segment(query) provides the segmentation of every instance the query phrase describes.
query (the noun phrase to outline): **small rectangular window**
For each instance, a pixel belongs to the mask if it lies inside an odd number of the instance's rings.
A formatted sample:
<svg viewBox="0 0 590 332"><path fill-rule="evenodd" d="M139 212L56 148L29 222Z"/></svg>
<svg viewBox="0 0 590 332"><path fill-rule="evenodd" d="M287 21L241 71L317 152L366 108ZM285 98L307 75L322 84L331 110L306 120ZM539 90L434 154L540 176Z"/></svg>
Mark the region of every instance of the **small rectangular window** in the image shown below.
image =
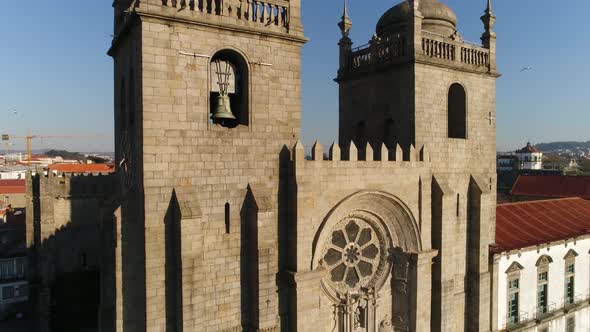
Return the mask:
<svg viewBox="0 0 590 332"><path fill-rule="evenodd" d="M20 298L29 296L28 295L28 288L26 284L22 284L14 287L15 292L14 293L14 297L20 297Z"/></svg>
<svg viewBox="0 0 590 332"><path fill-rule="evenodd" d="M566 326L566 331L569 332L575 332L575 317L573 316L568 318L567 317Z"/></svg>
<svg viewBox="0 0 590 332"><path fill-rule="evenodd" d="M519 288L519 279L513 279L509 281L509 289L515 289Z"/></svg>
<svg viewBox="0 0 590 332"><path fill-rule="evenodd" d="M516 323L518 322L519 300L519 294L520 293L516 292L511 294L510 293L508 306L509 312L509 322L512 323Z"/></svg>
<svg viewBox="0 0 590 332"><path fill-rule="evenodd" d="M3 300L9 300L14 298L14 296L15 290L13 286L7 286L2 289L2 296Z"/></svg>
<svg viewBox="0 0 590 332"><path fill-rule="evenodd" d="M25 275L26 268L24 259L18 259L16 262L16 275L19 277L24 277Z"/></svg>
<svg viewBox="0 0 590 332"><path fill-rule="evenodd" d="M548 272L541 272L540 274L539 272L538 279L540 281L547 281L548 279Z"/></svg>
<svg viewBox="0 0 590 332"><path fill-rule="evenodd" d="M571 276L567 278L566 289L566 299L568 304L570 304L574 302L574 278L575 277Z"/></svg>
<svg viewBox="0 0 590 332"><path fill-rule="evenodd" d="M567 267L567 273L574 273L575 271L575 265L573 264L569 264Z"/></svg>
<svg viewBox="0 0 590 332"><path fill-rule="evenodd" d="M538 312L541 313L546 313L548 309L548 300L547 302L548 297L547 295L548 287L547 283L538 286Z"/></svg>

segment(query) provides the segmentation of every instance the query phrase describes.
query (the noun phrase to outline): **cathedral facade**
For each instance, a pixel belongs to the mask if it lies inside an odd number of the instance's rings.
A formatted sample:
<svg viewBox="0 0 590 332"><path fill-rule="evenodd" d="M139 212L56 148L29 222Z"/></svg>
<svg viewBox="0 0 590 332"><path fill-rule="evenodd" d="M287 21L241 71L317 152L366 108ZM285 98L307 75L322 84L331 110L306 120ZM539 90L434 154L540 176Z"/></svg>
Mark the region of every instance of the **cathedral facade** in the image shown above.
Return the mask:
<svg viewBox="0 0 590 332"><path fill-rule="evenodd" d="M120 204L113 219L114 260L103 260L100 328L104 331L333 331L345 332L430 331L491 331L490 280L488 248L495 240L495 84L496 80L494 18L489 1L482 20L485 28L481 46L465 42L456 28L458 20L452 10L437 0L403 1L384 13L368 46L353 49L349 34L352 24L346 9L339 25L341 32L338 76L339 92L339 142L324 147L317 141L309 157L299 140L301 116L301 49L304 42L300 0L115 0L115 37L109 53L114 58L116 156L120 181Z"/></svg>

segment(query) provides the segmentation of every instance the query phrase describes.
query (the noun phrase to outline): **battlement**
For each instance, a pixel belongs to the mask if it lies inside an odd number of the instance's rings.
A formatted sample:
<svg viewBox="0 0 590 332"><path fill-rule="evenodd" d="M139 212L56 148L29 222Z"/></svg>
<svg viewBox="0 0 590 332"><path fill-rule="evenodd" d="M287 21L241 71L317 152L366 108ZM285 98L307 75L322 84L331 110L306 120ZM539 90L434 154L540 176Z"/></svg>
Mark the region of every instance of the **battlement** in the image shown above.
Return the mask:
<svg viewBox="0 0 590 332"><path fill-rule="evenodd" d="M120 15L134 11L140 14L151 16L163 16L174 19L199 23L239 27L293 35L303 35L300 20L300 1L296 0L189 0L136 0L129 3L129 8L120 10ZM116 21L125 21L122 19L116 19ZM120 6L128 6L124 3Z"/></svg>
<svg viewBox="0 0 590 332"><path fill-rule="evenodd" d="M36 191L41 195L47 195L57 197L110 197L114 195L118 192L118 177L116 173L102 174L101 173L95 174L89 173L85 174L65 173L61 173L55 176L51 171L46 174L41 170L34 173L29 171L26 176L27 184L27 192L31 194Z"/></svg>
<svg viewBox="0 0 590 332"><path fill-rule="evenodd" d="M410 162L416 162L429 163L430 159L425 145L418 149L411 145L404 150L398 143L394 149L389 148L383 143L380 144L377 151L369 142L361 149L357 148L352 140L348 146L341 148L339 144L333 143L328 150L328 154L324 154L324 149L320 142L316 141L311 150L311 156L305 156L305 148L299 140L290 151L292 160L297 166L301 163L309 163L321 161L340 162L365 162L372 165L378 165L387 164L392 165Z"/></svg>

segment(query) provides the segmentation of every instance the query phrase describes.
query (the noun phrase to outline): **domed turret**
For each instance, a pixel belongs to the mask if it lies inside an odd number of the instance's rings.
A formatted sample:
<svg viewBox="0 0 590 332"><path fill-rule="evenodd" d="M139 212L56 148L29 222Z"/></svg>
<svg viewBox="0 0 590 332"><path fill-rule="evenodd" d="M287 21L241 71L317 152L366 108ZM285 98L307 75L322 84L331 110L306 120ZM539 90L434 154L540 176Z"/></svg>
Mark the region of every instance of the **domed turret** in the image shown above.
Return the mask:
<svg viewBox="0 0 590 332"><path fill-rule="evenodd" d="M424 18L422 28L425 30L449 36L456 32L457 18L455 13L446 5L436 0L421 0L419 4L419 10ZM411 4L406 0L386 11L377 23L376 30L377 34L381 35L393 32L399 32L411 22L412 16Z"/></svg>

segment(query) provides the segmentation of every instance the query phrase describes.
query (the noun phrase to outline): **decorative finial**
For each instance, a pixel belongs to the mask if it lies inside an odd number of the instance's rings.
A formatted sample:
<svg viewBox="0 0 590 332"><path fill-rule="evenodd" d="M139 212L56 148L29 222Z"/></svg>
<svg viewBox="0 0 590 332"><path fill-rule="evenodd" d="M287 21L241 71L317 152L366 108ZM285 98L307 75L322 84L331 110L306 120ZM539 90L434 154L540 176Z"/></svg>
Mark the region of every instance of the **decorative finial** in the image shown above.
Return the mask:
<svg viewBox="0 0 590 332"><path fill-rule="evenodd" d="M488 14L493 14L492 9L491 0L488 0L487 3L487 7L485 13Z"/></svg>
<svg viewBox="0 0 590 332"><path fill-rule="evenodd" d="M349 32L352 26L352 22L349 17L348 15L347 6L346 0L344 0L344 6L343 15L340 22L339 21L338 25L341 31L344 38L348 38Z"/></svg>
<svg viewBox="0 0 590 332"><path fill-rule="evenodd" d="M481 19L484 24L485 32L486 34L490 34L492 32L496 17L493 13L492 8L491 0L487 0L487 6L483 16L482 15Z"/></svg>

